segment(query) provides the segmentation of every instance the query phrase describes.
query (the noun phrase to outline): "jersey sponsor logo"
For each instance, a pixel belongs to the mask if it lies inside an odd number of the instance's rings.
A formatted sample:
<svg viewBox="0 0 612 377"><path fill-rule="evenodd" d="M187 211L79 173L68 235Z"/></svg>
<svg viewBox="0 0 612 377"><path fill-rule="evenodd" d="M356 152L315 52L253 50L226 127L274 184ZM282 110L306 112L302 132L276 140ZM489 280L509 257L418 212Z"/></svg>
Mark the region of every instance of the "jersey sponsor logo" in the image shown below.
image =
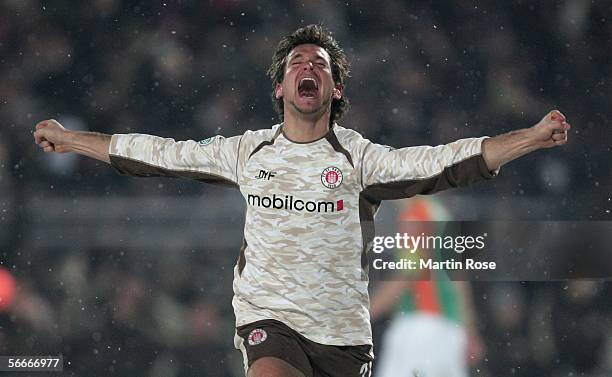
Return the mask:
<svg viewBox="0 0 612 377"><path fill-rule="evenodd" d="M210 137L199 141L198 144L201 146L205 146L211 144L213 141L214 137Z"/></svg>
<svg viewBox="0 0 612 377"><path fill-rule="evenodd" d="M260 171L259 169L259 174L255 177L256 179L269 180L272 178L276 175L276 172L274 171L268 171L261 169Z"/></svg>
<svg viewBox="0 0 612 377"><path fill-rule="evenodd" d="M278 196L274 193L272 197L268 196L261 196L253 194L248 194L247 200L249 205L266 208L293 210L300 212L302 211L324 213L342 211L343 209L343 201L342 199L335 201L305 201L300 199L296 199L293 195Z"/></svg>
<svg viewBox="0 0 612 377"><path fill-rule="evenodd" d="M251 331L248 336L248 341L249 345L254 346L260 344L266 340L267 338L267 334L265 330L257 328Z"/></svg>
<svg viewBox="0 0 612 377"><path fill-rule="evenodd" d="M333 189L337 188L342 182L343 178L343 174L341 170L333 166L325 168L321 174L321 182L326 188Z"/></svg>

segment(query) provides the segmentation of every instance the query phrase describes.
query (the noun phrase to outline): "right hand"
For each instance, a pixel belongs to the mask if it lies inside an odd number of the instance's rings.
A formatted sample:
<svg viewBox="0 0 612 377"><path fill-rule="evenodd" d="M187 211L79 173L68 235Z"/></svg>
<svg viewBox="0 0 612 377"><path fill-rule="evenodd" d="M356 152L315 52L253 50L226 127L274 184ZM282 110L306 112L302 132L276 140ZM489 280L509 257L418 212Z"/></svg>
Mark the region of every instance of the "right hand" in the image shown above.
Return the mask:
<svg viewBox="0 0 612 377"><path fill-rule="evenodd" d="M50 119L39 122L36 126L36 130L34 133L34 138L37 145L42 148L44 152L51 152L64 153L69 151L67 144L67 137L70 131L63 127L60 123L53 119Z"/></svg>

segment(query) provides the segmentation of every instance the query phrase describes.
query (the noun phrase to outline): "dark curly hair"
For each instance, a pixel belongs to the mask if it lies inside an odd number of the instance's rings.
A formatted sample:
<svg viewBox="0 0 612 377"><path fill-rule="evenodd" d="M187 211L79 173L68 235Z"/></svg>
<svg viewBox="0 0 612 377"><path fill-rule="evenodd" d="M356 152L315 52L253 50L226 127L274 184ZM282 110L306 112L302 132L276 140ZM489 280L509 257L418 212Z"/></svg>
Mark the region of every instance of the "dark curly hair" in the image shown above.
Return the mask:
<svg viewBox="0 0 612 377"><path fill-rule="evenodd" d="M283 81L287 57L292 50L299 45L306 44L314 44L326 50L330 57L330 61L332 70L332 75L335 85L345 86L344 82L349 75L350 65L344 52L332 35L329 30L322 26L313 24L300 28L290 35L283 37L280 41L273 56L272 63L267 72L272 80L272 99L274 107L282 121L284 117L283 102L283 97L277 99L275 96L275 86ZM342 117L349 107L349 102L344 93L340 99L333 99L331 106L330 124Z"/></svg>

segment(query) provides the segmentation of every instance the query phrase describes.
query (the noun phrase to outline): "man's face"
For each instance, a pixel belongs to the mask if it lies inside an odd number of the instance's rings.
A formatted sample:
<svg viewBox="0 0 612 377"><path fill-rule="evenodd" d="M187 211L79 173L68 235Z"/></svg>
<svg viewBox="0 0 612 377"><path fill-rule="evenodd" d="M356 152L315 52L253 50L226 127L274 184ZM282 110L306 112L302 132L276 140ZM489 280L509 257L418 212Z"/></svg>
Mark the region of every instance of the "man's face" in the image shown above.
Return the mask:
<svg viewBox="0 0 612 377"><path fill-rule="evenodd" d="M284 104L284 113L288 111L315 118L330 110L332 99L340 99L342 94L342 87L334 85L329 55L325 49L313 44L304 44L296 47L287 55L284 77L282 83L276 85L275 98L283 98Z"/></svg>

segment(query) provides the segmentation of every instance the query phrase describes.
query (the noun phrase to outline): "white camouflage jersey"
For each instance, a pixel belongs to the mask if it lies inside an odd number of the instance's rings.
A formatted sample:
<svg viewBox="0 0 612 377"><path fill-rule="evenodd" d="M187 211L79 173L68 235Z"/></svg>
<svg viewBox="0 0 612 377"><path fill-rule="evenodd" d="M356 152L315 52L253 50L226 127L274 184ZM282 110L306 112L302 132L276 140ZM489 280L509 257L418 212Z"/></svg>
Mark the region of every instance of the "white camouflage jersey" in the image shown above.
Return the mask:
<svg viewBox="0 0 612 377"><path fill-rule="evenodd" d="M382 200L404 198L420 194L430 194L447 188L460 186L494 176L487 168L481 153L482 138L470 138L435 147L425 146L396 149L373 143L354 131L335 124L322 139L307 143L292 142L283 134L281 125L228 138L217 136L201 141L181 141L142 134L112 135L109 153L112 165L121 173L136 176L159 176L182 177L231 186L239 189L247 203L244 240L234 272L234 307L237 326L264 319L274 319L282 322L314 342L330 345L353 345L372 344L367 285L367 253L374 235L373 218Z"/></svg>

